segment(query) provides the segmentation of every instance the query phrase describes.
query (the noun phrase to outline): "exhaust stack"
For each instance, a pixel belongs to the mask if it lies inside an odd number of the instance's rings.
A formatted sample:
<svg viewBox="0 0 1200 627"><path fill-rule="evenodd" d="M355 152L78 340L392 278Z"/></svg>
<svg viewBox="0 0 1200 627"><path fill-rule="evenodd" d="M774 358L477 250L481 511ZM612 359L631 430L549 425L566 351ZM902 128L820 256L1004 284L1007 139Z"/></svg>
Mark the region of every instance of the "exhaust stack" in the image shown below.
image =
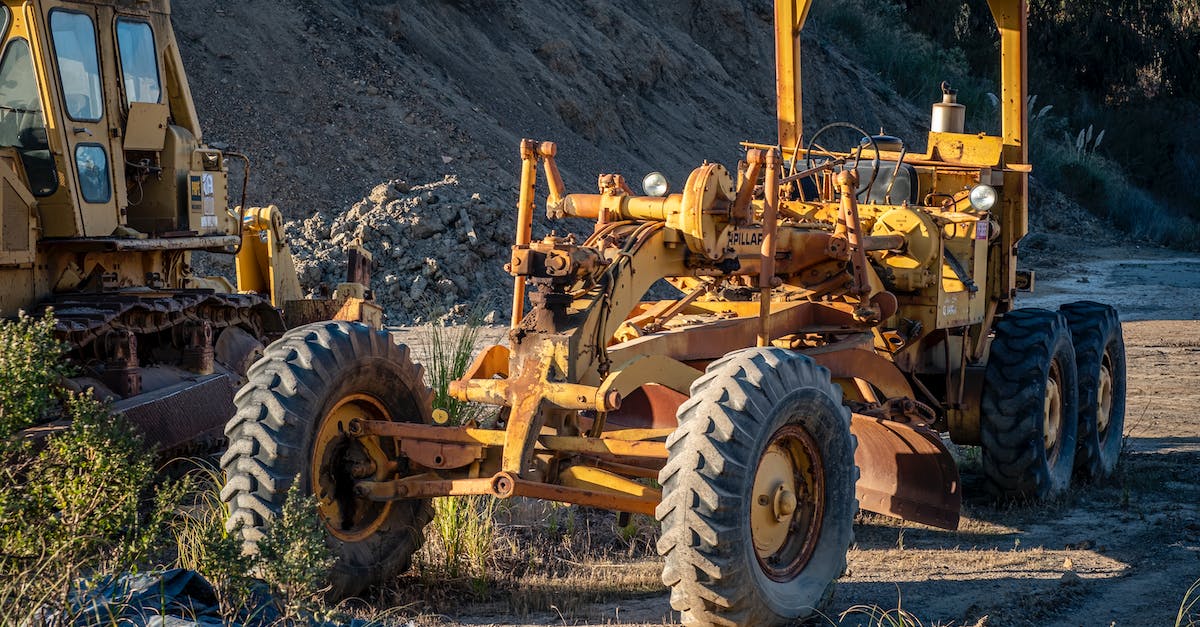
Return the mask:
<svg viewBox="0 0 1200 627"><path fill-rule="evenodd" d="M963 133L965 126L965 106L957 102L957 91L952 89L948 82L943 82L941 86L943 94L942 102L934 104L932 117L931 130L936 133Z"/></svg>

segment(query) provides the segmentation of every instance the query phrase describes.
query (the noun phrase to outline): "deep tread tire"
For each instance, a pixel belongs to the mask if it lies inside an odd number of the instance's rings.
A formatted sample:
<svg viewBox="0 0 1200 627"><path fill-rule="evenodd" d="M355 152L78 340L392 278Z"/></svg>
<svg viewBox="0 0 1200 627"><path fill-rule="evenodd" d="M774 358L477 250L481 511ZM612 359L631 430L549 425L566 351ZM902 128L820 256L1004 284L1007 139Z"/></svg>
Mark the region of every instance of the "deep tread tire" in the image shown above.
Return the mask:
<svg viewBox="0 0 1200 627"><path fill-rule="evenodd" d="M1039 309L1018 309L1007 314L996 323L987 366L981 405L982 462L987 486L994 496L1003 499L1041 500L1060 494L1069 488L1075 458L1077 437L1078 393L1075 353L1066 320L1056 312ZM1046 392L1053 363L1059 374L1059 390L1061 401L1061 416L1073 418L1060 420L1057 455L1049 454L1043 442Z"/></svg>
<svg viewBox="0 0 1200 627"><path fill-rule="evenodd" d="M352 394L363 394L379 400L395 420L430 423L431 392L423 380L423 369L411 361L408 347L395 343L388 333L356 323L330 321L295 328L267 348L262 358L247 371L247 384L235 395L236 414L225 428L230 444L220 463L227 479L220 496L231 512L226 525L231 532L239 529L247 551L253 551L271 522L281 514L286 494L296 476L310 494L314 441L320 421L338 401ZM410 566L412 556L424 541L423 529L433 516L429 500L394 501L376 532L357 541L345 541L327 533L327 542L337 559L329 575L330 597L338 598L354 595L400 574Z"/></svg>
<svg viewBox="0 0 1200 627"><path fill-rule="evenodd" d="M1077 363L1080 409L1078 447L1075 463L1076 477L1086 481L1100 481L1112 475L1117 463L1122 449L1126 394L1126 361L1122 329L1118 314L1111 306L1089 301L1082 301L1064 305L1059 309L1068 322L1073 340ZM1098 427L1099 404L1098 391L1102 368L1107 365L1111 380L1111 407L1106 428L1102 434Z"/></svg>
<svg viewBox="0 0 1200 627"><path fill-rule="evenodd" d="M830 382L829 371L805 356L779 349L759 348L734 352L709 366L705 375L693 382L690 399L678 409L679 426L667 441L669 460L659 475L664 494L656 513L663 527L657 550L665 559L663 582L671 588L671 603L687 625L781 625L812 616L832 598L834 581L845 572L847 550L853 541L853 522L858 506L854 491L859 472L853 461L857 441L850 431L850 411L841 404L841 389ZM772 437L784 426L801 425L818 447L824 473L824 514L811 558L792 579L781 582L768 577L759 563L751 534L750 509L757 465Z"/></svg>

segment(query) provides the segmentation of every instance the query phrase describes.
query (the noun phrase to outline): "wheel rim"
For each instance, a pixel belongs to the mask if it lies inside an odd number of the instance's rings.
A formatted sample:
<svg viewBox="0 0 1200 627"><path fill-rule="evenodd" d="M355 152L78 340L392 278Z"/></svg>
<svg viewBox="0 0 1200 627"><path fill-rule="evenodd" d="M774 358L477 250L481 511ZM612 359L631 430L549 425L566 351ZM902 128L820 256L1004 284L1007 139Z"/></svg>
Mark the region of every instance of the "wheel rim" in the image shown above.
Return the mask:
<svg viewBox="0 0 1200 627"><path fill-rule="evenodd" d="M776 432L766 446L757 466L750 507L751 536L759 566L768 577L776 581L790 581L807 565L816 547L824 509L824 479L820 455L815 442L808 432L798 425L788 425Z"/></svg>
<svg viewBox="0 0 1200 627"><path fill-rule="evenodd" d="M1043 427L1043 442L1047 457L1051 461L1056 459L1061 449L1061 436L1063 423L1062 416L1061 373L1057 362L1052 362L1045 389Z"/></svg>
<svg viewBox="0 0 1200 627"><path fill-rule="evenodd" d="M1113 402L1113 381L1110 358L1106 352L1100 368L1097 389L1097 431L1103 437L1106 433L1110 422Z"/></svg>
<svg viewBox="0 0 1200 627"><path fill-rule="evenodd" d="M325 415L320 424L313 447L311 489L317 499L319 515L328 531L337 538L350 542L360 541L374 534L386 520L391 507L391 502L375 502L357 496L354 490L355 482L365 479L383 480L388 461L376 436L352 437L348 434L348 426L351 419L391 421L390 414L380 401L370 396L358 394L344 397Z"/></svg>

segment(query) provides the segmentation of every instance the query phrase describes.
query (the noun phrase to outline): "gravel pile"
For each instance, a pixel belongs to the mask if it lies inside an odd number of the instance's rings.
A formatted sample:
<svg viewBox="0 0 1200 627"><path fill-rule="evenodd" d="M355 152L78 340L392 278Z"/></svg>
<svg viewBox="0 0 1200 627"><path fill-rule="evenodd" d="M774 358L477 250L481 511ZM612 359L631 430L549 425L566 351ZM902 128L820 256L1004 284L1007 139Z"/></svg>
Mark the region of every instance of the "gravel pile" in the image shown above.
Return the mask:
<svg viewBox="0 0 1200 627"><path fill-rule="evenodd" d="M302 286L313 296L332 289L344 279L347 248L358 242L374 255L377 266L372 278L377 302L386 310L389 324L412 324L435 318L461 318L470 313L484 314L488 322L504 319L500 315L510 294L512 280L504 271L515 229L514 210L497 198L485 197L463 186L456 176L446 176L441 181L412 185L403 180L395 180L376 186L368 196L342 211L320 211L305 219L286 222L285 232L292 245Z"/></svg>

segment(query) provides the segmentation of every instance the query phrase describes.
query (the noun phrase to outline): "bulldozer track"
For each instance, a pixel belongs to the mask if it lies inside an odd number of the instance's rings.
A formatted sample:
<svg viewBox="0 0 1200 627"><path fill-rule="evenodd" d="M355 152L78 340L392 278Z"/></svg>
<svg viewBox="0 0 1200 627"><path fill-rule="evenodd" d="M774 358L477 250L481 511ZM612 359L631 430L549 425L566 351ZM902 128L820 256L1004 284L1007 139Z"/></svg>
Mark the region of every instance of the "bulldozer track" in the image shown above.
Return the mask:
<svg viewBox="0 0 1200 627"><path fill-rule="evenodd" d="M285 330L279 313L262 296L255 294L218 294L208 290L171 290L145 293L129 292L100 293L91 295L75 294L59 297L49 303L55 317L57 335L74 351L86 348L110 332L127 331L140 335L163 332L188 322L202 321L210 323L215 331L234 326L248 327L254 334L265 339L274 339Z"/></svg>

